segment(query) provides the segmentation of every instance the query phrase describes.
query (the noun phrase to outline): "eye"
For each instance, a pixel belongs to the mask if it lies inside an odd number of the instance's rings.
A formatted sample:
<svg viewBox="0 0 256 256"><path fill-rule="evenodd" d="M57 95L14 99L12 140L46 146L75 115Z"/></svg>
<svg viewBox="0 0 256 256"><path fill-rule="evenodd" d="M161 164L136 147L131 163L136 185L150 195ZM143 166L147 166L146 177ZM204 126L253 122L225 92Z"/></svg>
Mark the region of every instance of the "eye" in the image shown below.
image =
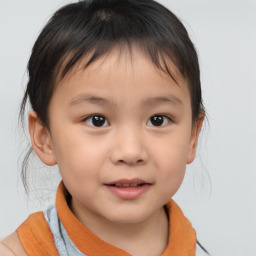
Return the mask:
<svg viewBox="0 0 256 256"><path fill-rule="evenodd" d="M147 125L150 126L164 126L166 125L171 121L169 117L162 115L155 115L151 117L150 118L147 122Z"/></svg>
<svg viewBox="0 0 256 256"><path fill-rule="evenodd" d="M104 127L109 126L109 123L106 118L100 115L94 114L96 115L92 115L85 118L84 121L91 126L96 127Z"/></svg>

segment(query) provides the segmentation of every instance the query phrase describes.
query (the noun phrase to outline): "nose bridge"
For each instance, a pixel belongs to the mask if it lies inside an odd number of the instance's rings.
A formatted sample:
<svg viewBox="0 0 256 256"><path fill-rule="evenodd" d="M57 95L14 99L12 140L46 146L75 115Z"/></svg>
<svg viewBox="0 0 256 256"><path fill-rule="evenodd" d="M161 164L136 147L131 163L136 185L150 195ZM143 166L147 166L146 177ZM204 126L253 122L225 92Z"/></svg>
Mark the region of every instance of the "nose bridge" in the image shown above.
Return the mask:
<svg viewBox="0 0 256 256"><path fill-rule="evenodd" d="M146 162L148 158L148 156L146 146L144 139L143 132L141 128L135 125L127 125L118 128L115 133L115 136L111 156L113 161L116 163L137 164L141 164Z"/></svg>

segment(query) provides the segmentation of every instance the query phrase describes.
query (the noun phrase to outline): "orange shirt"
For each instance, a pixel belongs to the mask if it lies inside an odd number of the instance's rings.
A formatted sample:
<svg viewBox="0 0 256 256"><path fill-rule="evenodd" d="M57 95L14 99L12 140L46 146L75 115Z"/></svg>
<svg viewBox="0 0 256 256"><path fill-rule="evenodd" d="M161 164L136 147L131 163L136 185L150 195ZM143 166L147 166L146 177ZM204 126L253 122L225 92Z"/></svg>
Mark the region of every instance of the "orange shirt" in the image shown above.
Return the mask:
<svg viewBox="0 0 256 256"><path fill-rule="evenodd" d="M108 256L128 256L129 254L121 249L114 246L102 240L83 225L74 215L67 204L65 196L65 187L61 181L56 196L56 206L59 220L61 221L69 237L80 251L86 255L91 256L97 256L101 255ZM43 212L36 212L38 213L31 214L25 222L20 225L17 231L22 244L28 256L58 256L59 254L55 246L53 234L52 234L48 224L45 219ZM169 244L161 256L195 256L196 234L191 224L174 201L172 199L166 206L169 216Z"/></svg>

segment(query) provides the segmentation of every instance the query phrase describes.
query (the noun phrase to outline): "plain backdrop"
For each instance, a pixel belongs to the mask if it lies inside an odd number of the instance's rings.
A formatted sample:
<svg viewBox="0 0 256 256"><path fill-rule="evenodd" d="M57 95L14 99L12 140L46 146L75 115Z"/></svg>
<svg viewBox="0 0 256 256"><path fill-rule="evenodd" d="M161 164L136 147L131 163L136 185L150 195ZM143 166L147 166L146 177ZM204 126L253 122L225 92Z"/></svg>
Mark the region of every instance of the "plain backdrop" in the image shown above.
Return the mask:
<svg viewBox="0 0 256 256"><path fill-rule="evenodd" d="M182 208L186 216L190 219L197 231L199 241L215 256L256 256L256 72L256 0L181 0L165 1L161 1L183 21L198 51L200 61L203 96L208 116L208 121L205 125L201 137L197 159L192 165L188 166L186 177L175 199ZM59 178L56 173L42 168L35 168L34 175L30 182L35 184L28 198L25 193L20 178L20 170L21 166L20 155L25 148L27 140L18 124L18 110L27 79L26 66L33 44L39 32L54 10L69 2L62 0L28 0L18 1L0 0L0 165L0 238L15 230L21 222L25 220L29 213L38 210L43 209L54 200L54 194ZM50 181L50 185L45 188L46 181Z"/></svg>

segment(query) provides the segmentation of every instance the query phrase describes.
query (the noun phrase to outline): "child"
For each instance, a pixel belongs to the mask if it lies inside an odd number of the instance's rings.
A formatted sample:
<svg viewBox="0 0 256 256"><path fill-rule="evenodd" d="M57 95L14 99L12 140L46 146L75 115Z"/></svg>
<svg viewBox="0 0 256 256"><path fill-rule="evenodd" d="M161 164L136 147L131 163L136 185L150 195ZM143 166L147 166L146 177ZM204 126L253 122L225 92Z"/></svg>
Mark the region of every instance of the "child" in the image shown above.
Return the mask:
<svg viewBox="0 0 256 256"><path fill-rule="evenodd" d="M152 0L85 0L62 7L54 14L39 36L34 46L28 65L29 78L21 109L23 115L27 100L31 102L32 110L29 114L29 131L33 148L42 162L49 166L58 165L62 179L56 195L56 204L44 212L34 213L12 234L1 242L2 255L25 255L50 256L61 255L116 256L134 255L145 256L161 255L186 256L199 255L203 250L197 242L195 231L180 209L172 199L182 182L186 166L194 160L198 138L205 115L201 97L200 76L197 54L183 25L170 11ZM22 177L26 177L26 166Z"/></svg>

